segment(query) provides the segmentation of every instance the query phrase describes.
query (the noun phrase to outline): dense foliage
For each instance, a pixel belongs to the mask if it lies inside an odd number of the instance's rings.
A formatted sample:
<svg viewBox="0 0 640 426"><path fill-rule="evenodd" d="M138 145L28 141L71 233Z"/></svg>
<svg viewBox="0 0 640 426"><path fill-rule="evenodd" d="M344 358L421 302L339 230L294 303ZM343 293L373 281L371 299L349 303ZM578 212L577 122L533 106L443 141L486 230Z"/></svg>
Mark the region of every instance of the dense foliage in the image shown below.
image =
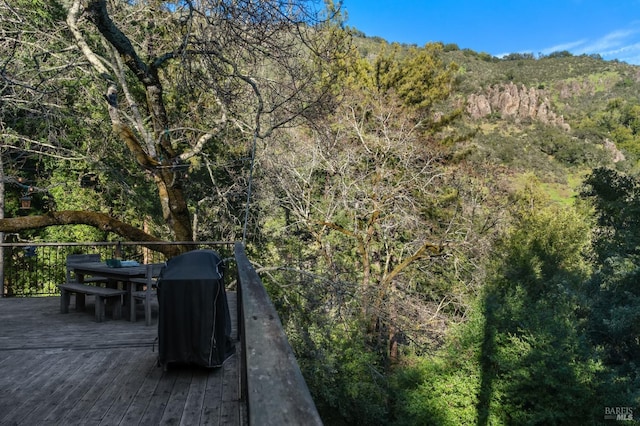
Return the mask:
<svg viewBox="0 0 640 426"><path fill-rule="evenodd" d="M138 2L10 0L0 2L0 131L2 215L10 219L60 210L97 211L114 216L159 238L238 239L246 233L248 248L276 306L324 422L329 425L601 424L608 409L629 408L640 418L640 292L638 288L640 219L640 71L635 66L561 52L543 57L518 53L499 59L452 45L400 46L346 29L336 4L326 1L326 10L307 9L315 2L295 1L284 11L280 2L184 2L142 1ZM117 236L94 227L72 226L15 232L11 237L26 240L107 240ZM188 222L177 234L175 217L167 214L167 198L186 208ZM130 44L106 35L104 17L110 17ZM26 190L33 198L32 210L19 209L18 200ZM135 142L122 137L123 122L134 133ZM104 98L105 87L119 87L116 96Z"/></svg>

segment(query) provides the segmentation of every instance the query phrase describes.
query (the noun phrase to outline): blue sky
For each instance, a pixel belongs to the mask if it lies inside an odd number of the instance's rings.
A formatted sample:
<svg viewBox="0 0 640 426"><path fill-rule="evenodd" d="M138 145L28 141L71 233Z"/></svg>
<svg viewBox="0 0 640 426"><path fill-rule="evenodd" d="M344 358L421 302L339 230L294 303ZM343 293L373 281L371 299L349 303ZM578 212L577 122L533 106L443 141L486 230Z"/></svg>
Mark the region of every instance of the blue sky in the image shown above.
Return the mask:
<svg viewBox="0 0 640 426"><path fill-rule="evenodd" d="M343 0L343 8L347 13L347 25L363 32L368 36L379 36L390 42L414 44L421 46L429 42L455 43L462 49L467 48L497 56L512 53L548 54L557 51L568 51L575 55L597 53L607 60L615 59L640 66L640 0L425 0Z"/></svg>

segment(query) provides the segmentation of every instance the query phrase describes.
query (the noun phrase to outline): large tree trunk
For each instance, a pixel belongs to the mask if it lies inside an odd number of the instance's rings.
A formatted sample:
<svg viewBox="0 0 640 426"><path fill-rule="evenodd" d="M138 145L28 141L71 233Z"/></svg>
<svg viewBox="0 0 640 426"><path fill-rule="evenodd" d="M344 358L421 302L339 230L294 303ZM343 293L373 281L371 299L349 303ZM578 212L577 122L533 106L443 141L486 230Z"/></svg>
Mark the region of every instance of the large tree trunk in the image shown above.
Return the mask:
<svg viewBox="0 0 640 426"><path fill-rule="evenodd" d="M182 175L174 170L175 164L179 161L179 157L172 147L168 132L170 126L164 103L162 86L158 73L158 68L163 62L157 60L149 64L142 60L127 37L114 23L109 16L105 0L90 0L87 6L88 17L120 56L123 63L130 69L146 91L146 101L153 128L151 137L144 141L143 129L138 129L138 134L120 120L117 91L115 84L109 87L106 98L113 129L117 137L123 141L139 165L150 172L158 189L158 193L165 221L172 230L177 241L190 241L193 236L190 217L183 191ZM73 30L77 17L78 8L70 8L68 21ZM88 49L84 49L85 55L96 56ZM78 32L74 32L77 40L83 36ZM93 63L101 62L97 60L89 60ZM82 45L83 39L77 42Z"/></svg>

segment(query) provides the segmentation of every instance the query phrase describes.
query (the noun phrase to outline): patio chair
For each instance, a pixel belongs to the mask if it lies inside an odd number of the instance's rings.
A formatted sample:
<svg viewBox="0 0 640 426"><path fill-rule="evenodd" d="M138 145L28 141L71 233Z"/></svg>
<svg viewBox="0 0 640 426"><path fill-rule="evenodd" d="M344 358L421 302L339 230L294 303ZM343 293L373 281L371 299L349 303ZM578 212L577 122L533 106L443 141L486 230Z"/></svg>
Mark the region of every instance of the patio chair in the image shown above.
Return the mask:
<svg viewBox="0 0 640 426"><path fill-rule="evenodd" d="M143 285L145 289L139 291L134 287L131 292L130 307L130 317L131 321L136 321L136 302L139 300L143 301L145 316L145 322L147 326L151 324L152 315L151 308L152 301L157 298L157 279L164 265L165 264L146 264L147 268L145 278L137 278L131 279L131 286Z"/></svg>

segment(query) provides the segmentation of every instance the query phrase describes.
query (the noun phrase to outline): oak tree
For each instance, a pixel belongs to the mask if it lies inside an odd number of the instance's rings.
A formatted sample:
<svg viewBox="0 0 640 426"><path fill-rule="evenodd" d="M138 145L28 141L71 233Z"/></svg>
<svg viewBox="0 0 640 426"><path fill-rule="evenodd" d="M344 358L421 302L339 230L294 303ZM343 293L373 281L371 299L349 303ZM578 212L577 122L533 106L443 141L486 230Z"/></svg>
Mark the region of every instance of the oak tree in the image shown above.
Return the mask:
<svg viewBox="0 0 640 426"><path fill-rule="evenodd" d="M136 164L154 182L165 222L177 241L193 240L190 208L197 200L188 200L186 189L190 177L185 171L211 160L208 148L211 144L244 144L247 152L257 139L265 140L277 129L318 117L333 100L335 67L332 62L342 51L348 39L343 32L335 30L335 9L315 9L315 2L301 1L288 2L285 8L279 1L188 1L168 2L160 1L110 2L103 0L74 0L64 4L66 28L71 37L67 48L84 59L83 71L90 73L93 88L105 87L102 103L104 114L108 113L113 137L120 141ZM48 215L39 222L34 217L32 226L47 226L70 215ZM14 229L14 222L0 221L0 229Z"/></svg>

